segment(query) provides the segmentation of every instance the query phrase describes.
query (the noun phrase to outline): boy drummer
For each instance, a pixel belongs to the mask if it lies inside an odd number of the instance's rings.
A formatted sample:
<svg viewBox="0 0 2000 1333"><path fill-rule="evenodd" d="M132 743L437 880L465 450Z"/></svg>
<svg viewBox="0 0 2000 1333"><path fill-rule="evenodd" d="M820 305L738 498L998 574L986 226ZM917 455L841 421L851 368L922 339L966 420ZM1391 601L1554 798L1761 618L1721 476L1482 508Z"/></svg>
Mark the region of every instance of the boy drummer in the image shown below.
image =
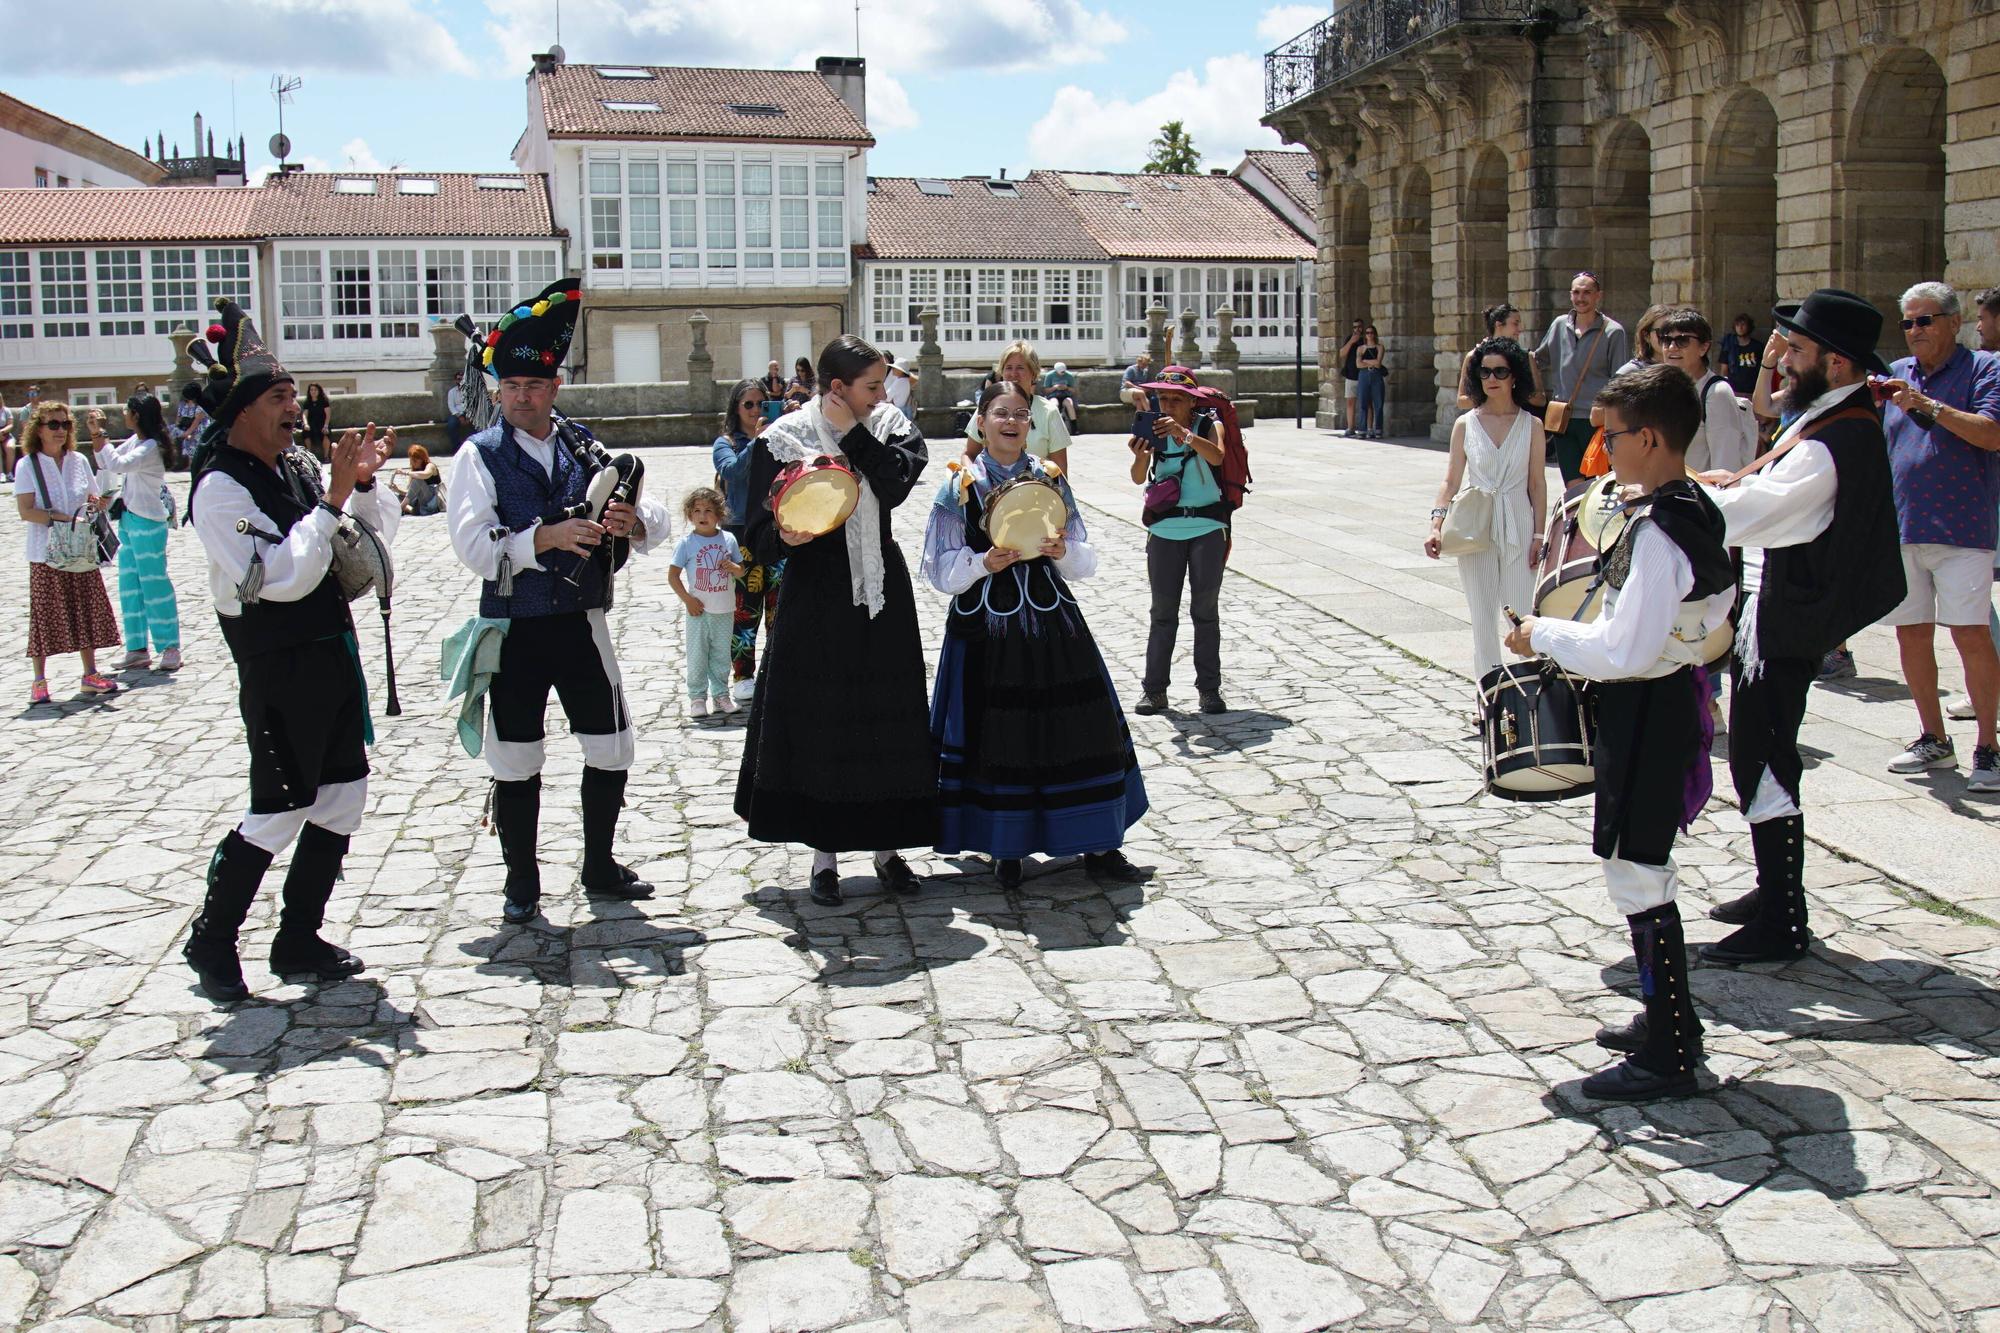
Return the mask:
<svg viewBox="0 0 2000 1333"><path fill-rule="evenodd" d="M1629 500L1629 525L1600 562L1608 597L1601 618L1589 623L1528 617L1509 635L1505 645L1515 653L1542 653L1567 670L1597 682L1596 801L1593 849L1602 859L1607 889L1630 928L1645 1010L1624 1027L1600 1029L1598 1043L1629 1058L1582 1081L1584 1095L1601 1100L1642 1101L1694 1092L1702 1033L1687 986L1686 948L1676 901L1677 873L1670 854L1674 838L1700 812L1712 787L1707 750L1712 737L1701 643L1727 619L1736 585L1720 512L1686 476L1685 454L1702 418L1692 383L1677 368L1661 365L1617 376L1596 397L1615 474Z"/></svg>

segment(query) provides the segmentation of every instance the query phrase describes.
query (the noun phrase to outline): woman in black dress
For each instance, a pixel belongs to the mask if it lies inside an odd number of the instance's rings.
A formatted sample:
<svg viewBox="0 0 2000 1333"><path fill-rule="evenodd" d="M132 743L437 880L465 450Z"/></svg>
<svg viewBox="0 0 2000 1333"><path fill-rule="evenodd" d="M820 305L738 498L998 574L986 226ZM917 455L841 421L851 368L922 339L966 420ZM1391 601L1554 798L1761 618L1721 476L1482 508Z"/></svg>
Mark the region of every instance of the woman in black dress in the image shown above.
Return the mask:
<svg viewBox="0 0 2000 1333"><path fill-rule="evenodd" d="M895 848L933 845L938 833L937 762L930 735L924 663L909 570L891 532L891 512L913 489L928 459L922 434L885 400L885 359L857 336L844 335L829 344L819 357L816 396L766 429L751 452L746 533L749 552L758 563L787 562L777 611L787 630L767 647L750 713L734 808L758 841L803 843L815 851L809 891L815 903L842 903L836 852L874 851L876 877L890 893L916 893L922 884ZM823 455L845 461L861 483L860 501L843 526L818 538L780 526L769 507L770 487L784 463Z"/></svg>
<svg viewBox="0 0 2000 1333"><path fill-rule="evenodd" d="M328 456L326 445L330 403L321 385L317 383L308 384L303 406L304 412L304 430L307 448L314 458L325 461Z"/></svg>

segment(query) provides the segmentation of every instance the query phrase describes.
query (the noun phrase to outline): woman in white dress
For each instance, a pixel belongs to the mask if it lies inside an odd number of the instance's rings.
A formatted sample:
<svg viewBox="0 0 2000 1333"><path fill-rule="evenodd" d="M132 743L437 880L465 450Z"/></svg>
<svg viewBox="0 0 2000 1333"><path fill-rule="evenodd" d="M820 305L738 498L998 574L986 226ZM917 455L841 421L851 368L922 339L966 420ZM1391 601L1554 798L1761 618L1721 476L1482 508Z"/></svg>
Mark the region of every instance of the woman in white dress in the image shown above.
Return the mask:
<svg viewBox="0 0 2000 1333"><path fill-rule="evenodd" d="M1471 613L1475 680L1502 663L1503 605L1525 614L1531 609L1535 566L1541 558L1547 487L1544 427L1517 399L1532 392L1533 378L1527 353L1512 338L1488 338L1473 351L1462 391L1475 407L1458 418L1453 427L1448 467L1432 509L1424 553L1434 560L1441 556L1441 529L1451 501L1463 491L1481 491L1493 497L1490 539L1485 550L1456 557Z"/></svg>

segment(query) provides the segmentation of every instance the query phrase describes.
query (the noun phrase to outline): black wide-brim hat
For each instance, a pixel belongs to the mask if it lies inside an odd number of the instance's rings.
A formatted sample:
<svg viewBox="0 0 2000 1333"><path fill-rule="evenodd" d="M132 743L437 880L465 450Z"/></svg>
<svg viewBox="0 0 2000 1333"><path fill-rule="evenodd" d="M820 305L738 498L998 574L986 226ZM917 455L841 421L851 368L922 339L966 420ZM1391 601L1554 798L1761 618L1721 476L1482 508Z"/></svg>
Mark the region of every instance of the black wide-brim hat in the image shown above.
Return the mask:
<svg viewBox="0 0 2000 1333"><path fill-rule="evenodd" d="M482 359L486 373L500 379L519 377L555 378L565 359L576 330L581 301L580 281L566 278L558 280L503 315L487 336Z"/></svg>
<svg viewBox="0 0 2000 1333"><path fill-rule="evenodd" d="M1850 359L1872 373L1889 374L1890 368L1877 351L1884 320L1880 311L1858 295L1842 289L1827 288L1814 291L1800 303L1781 303L1772 310L1777 326L1802 335Z"/></svg>

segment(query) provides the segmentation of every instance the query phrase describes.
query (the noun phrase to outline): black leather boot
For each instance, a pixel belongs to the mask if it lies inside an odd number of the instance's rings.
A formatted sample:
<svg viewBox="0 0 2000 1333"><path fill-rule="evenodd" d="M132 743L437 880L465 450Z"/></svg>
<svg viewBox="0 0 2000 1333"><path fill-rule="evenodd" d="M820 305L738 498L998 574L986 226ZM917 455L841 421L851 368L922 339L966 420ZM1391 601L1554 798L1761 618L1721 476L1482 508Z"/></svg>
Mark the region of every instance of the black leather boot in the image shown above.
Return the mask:
<svg viewBox="0 0 2000 1333"><path fill-rule="evenodd" d="M1712 919L1727 924L1748 925L1757 919L1759 895L1763 887L1765 867L1779 867L1784 861L1779 853L1787 819L1765 821L1751 825L1754 856L1759 868L1758 887L1730 901L1711 908L1707 915Z"/></svg>
<svg viewBox="0 0 2000 1333"><path fill-rule="evenodd" d="M584 844L584 862L580 879L587 897L639 901L653 896L654 888L613 858L612 849L627 781L627 773L586 766L583 771L581 797Z"/></svg>
<svg viewBox="0 0 2000 1333"><path fill-rule="evenodd" d="M308 822L299 834L283 889L279 930L270 954L271 972L281 977L304 974L324 982L337 982L365 970L360 958L323 940L318 933L351 839Z"/></svg>
<svg viewBox="0 0 2000 1333"><path fill-rule="evenodd" d="M1627 1059L1582 1081L1583 1095L1597 1100L1640 1101L1687 1095L1697 1091L1696 1067L1702 1058L1701 1027L1688 989L1685 941L1677 905L1671 903L1628 917L1645 1009L1641 1019L1621 1032L1630 1033L1636 1028L1641 1044Z"/></svg>
<svg viewBox="0 0 2000 1333"><path fill-rule="evenodd" d="M196 974L200 988L208 998L225 1004L249 998L237 949L238 933L273 855L249 842L233 829L214 851L207 873L207 892L202 910L193 923L182 954Z"/></svg>
<svg viewBox="0 0 2000 1333"><path fill-rule="evenodd" d="M1808 954L1811 939L1803 881L1804 845L1802 816L1791 816L1753 824L1753 840L1758 866L1757 916L1721 941L1701 947L1701 961L1727 966L1796 960Z"/></svg>
<svg viewBox="0 0 2000 1333"><path fill-rule="evenodd" d="M537 852L541 780L539 774L517 781L494 781L492 799L492 818L507 870L503 907L503 921L518 925L532 921L537 914L541 888Z"/></svg>

